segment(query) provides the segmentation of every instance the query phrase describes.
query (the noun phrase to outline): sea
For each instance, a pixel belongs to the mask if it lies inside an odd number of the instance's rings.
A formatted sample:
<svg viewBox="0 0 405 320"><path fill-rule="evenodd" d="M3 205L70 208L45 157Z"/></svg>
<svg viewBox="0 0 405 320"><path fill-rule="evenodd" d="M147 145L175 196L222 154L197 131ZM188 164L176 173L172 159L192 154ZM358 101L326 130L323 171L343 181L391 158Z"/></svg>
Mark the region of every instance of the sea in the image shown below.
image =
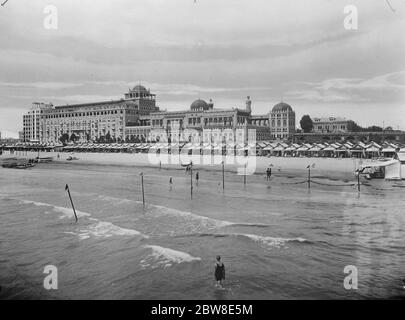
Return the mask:
<svg viewBox="0 0 405 320"><path fill-rule="evenodd" d="M359 193L355 177L329 177L312 170L312 183L308 189L306 170L288 173L274 171L269 182L261 172L245 177L226 169L223 180L221 168L193 168L193 189L190 174L181 167L166 168L68 163L48 163L24 170L0 168L0 299L280 299L403 299L405 272L405 181L363 180ZM222 290L215 286L214 264L218 254L226 267L226 277ZM57 273L57 289L46 288L47 266L54 266ZM65 188L67 183L78 218L76 223L69 196ZM141 172L143 176L143 204ZM198 171L199 181L194 175Z"/></svg>

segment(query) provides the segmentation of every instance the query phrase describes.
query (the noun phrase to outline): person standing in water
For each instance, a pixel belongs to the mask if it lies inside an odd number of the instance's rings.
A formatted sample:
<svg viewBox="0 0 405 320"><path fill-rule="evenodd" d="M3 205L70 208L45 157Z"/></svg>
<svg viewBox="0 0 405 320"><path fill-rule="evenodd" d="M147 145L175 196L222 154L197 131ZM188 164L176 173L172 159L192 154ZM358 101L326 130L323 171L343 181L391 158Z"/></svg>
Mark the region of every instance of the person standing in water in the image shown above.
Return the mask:
<svg viewBox="0 0 405 320"><path fill-rule="evenodd" d="M219 255L216 257L215 268L215 278L217 282L217 286L222 287L222 281L225 280L225 267L223 263L221 262L221 258Z"/></svg>

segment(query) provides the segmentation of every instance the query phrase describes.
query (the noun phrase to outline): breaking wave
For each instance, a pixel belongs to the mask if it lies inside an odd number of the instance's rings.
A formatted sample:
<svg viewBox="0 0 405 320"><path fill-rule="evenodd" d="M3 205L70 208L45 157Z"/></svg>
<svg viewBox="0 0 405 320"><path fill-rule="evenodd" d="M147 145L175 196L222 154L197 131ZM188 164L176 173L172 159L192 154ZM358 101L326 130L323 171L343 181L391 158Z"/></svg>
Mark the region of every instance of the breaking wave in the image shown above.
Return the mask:
<svg viewBox="0 0 405 320"><path fill-rule="evenodd" d="M230 226L262 227L268 227L268 224L258 223L232 222L208 217L199 215L194 213L171 208L160 205L148 204L145 206L149 209L147 214L155 217L170 216L183 218L186 220L199 222L200 227L208 229L219 228ZM98 199L119 204L128 203L133 203L142 204L142 202L140 201L122 198L118 198L109 196L101 195L97 195Z"/></svg>
<svg viewBox="0 0 405 320"><path fill-rule="evenodd" d="M82 240L90 238L91 236L98 237L107 238L113 236L141 236L148 239L148 236L143 234L136 230L132 229L123 228L116 225L110 222L102 221L92 217L90 213L80 211L76 210L77 217L87 217L87 221L91 221L91 224L82 229L77 232L64 232L70 234L74 234L78 236ZM48 203L37 202L28 200L18 200L25 204L32 204L36 206L50 207L54 211L62 214L61 218L73 218L74 214L72 209L53 205Z"/></svg>
<svg viewBox="0 0 405 320"><path fill-rule="evenodd" d="M274 247L278 248L285 247L289 243L309 243L308 240L300 237L292 238L275 237L267 236L262 236L253 234L235 233L203 233L198 235L193 235L191 236L210 237L215 237L219 238L226 237L232 237L246 239L257 243L263 246L268 247Z"/></svg>
<svg viewBox="0 0 405 320"><path fill-rule="evenodd" d="M73 209L64 207L56 206L51 204L26 200L20 200L22 203L27 204L32 204L36 206L41 206L50 207L56 212L62 213L62 218L73 218L74 216ZM91 216L91 214L77 210L76 209L76 213L78 217L86 217Z"/></svg>
<svg viewBox="0 0 405 320"><path fill-rule="evenodd" d="M153 251L148 255L144 259L140 261L141 267L144 269L149 267L153 269L158 268L165 268L170 267L174 264L178 264L186 262L192 262L201 260L201 258L192 256L188 253L167 248L155 245L147 245L144 247Z"/></svg>

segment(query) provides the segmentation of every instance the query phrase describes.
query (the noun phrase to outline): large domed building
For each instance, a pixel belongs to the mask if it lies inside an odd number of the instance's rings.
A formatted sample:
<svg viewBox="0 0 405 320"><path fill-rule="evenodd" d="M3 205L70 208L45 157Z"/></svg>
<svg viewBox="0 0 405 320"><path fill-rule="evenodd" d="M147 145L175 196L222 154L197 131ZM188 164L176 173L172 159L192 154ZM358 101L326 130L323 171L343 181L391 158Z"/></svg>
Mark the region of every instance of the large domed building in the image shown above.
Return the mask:
<svg viewBox="0 0 405 320"><path fill-rule="evenodd" d="M295 113L290 105L284 102L280 102L273 107L270 113L270 121L271 135L273 139L287 139L291 137L295 132Z"/></svg>
<svg viewBox="0 0 405 320"><path fill-rule="evenodd" d="M190 109L193 111L203 111L212 110L213 108L213 104L211 99L210 102L211 103L208 103L201 99L197 99L191 104Z"/></svg>

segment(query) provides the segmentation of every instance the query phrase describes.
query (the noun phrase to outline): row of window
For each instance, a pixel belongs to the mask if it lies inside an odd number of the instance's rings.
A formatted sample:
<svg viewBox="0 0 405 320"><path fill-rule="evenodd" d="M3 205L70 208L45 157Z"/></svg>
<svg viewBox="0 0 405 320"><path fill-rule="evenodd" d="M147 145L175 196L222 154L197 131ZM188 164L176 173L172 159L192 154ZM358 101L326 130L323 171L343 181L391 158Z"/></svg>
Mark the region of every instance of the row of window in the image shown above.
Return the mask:
<svg viewBox="0 0 405 320"><path fill-rule="evenodd" d="M107 115L118 114L118 110L111 110L107 111L102 111L92 112L74 113L70 113L56 114L46 115L45 117L46 119L53 118L65 118L87 116L92 116ZM124 111L123 110L119 110L121 115Z"/></svg>

